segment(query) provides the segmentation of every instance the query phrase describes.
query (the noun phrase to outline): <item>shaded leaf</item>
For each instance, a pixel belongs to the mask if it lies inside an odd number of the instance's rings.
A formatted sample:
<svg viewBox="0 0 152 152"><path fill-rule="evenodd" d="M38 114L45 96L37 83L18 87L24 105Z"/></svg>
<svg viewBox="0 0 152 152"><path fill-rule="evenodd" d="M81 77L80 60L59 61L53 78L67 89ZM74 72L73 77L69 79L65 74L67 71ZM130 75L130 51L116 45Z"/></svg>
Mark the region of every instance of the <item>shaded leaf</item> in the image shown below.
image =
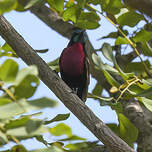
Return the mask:
<svg viewBox="0 0 152 152"><path fill-rule="evenodd" d="M78 28L87 29L97 29L95 28L99 27L99 23L97 22L101 19L100 18L95 12L81 12L81 13L76 23L76 26L80 27Z"/></svg>
<svg viewBox="0 0 152 152"><path fill-rule="evenodd" d="M30 118L30 116L24 116L17 119L13 120L11 120L4 125L4 127L6 130L11 129L17 128L23 126L25 126L27 122Z"/></svg>
<svg viewBox="0 0 152 152"><path fill-rule="evenodd" d="M70 115L70 113L66 113L68 114L59 114L54 118L48 121L45 121L45 124L47 124L58 121L62 121L68 119Z"/></svg>
<svg viewBox="0 0 152 152"><path fill-rule="evenodd" d="M29 133L29 134L36 131L37 130L41 127L43 122L41 121L43 120L35 119L29 119L28 121L27 119L26 128L27 133Z"/></svg>
<svg viewBox="0 0 152 152"><path fill-rule="evenodd" d="M101 95L103 89L99 83L97 82L92 92L92 94L97 95L97 96Z"/></svg>
<svg viewBox="0 0 152 152"><path fill-rule="evenodd" d="M23 145L16 145L11 148L11 152L28 152Z"/></svg>
<svg viewBox="0 0 152 152"><path fill-rule="evenodd" d="M144 19L143 15L139 14L134 11L130 11L128 12L123 14L118 17L117 20L118 24L121 26L127 25L131 27L134 27L139 21L144 20Z"/></svg>
<svg viewBox="0 0 152 152"><path fill-rule="evenodd" d="M42 49L40 50L35 50L36 52L41 53L45 53L49 51L49 49Z"/></svg>

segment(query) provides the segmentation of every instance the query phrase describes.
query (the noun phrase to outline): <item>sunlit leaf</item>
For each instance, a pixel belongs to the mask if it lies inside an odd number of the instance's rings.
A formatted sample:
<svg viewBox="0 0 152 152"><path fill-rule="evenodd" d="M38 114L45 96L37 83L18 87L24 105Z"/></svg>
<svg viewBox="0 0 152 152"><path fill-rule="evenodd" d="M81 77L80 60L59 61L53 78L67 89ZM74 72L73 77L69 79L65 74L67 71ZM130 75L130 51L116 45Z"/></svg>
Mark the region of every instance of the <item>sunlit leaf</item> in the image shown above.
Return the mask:
<svg viewBox="0 0 152 152"><path fill-rule="evenodd" d="M5 82L11 82L15 80L16 78L16 77L18 70L18 65L15 61L11 59L7 59L0 67L0 79Z"/></svg>
<svg viewBox="0 0 152 152"><path fill-rule="evenodd" d="M51 7L57 10L58 12L62 12L64 8L64 0L47 0L47 1L50 6Z"/></svg>
<svg viewBox="0 0 152 152"><path fill-rule="evenodd" d="M76 23L77 17L79 13L80 15L80 8L75 5L71 5L73 6L67 8L63 13L63 17L62 15L64 21L69 21L69 20L73 22L74 23Z"/></svg>
<svg viewBox="0 0 152 152"><path fill-rule="evenodd" d="M0 0L0 15L6 12L8 12L16 8L17 4L17 0Z"/></svg>
<svg viewBox="0 0 152 152"><path fill-rule="evenodd" d="M141 97L141 99L146 108L152 112L152 99L144 98L146 97ZM150 89L151 89L151 88L150 87Z"/></svg>
<svg viewBox="0 0 152 152"><path fill-rule="evenodd" d="M74 141L81 140L85 140L87 139L74 135L72 135L72 136L68 138L61 139L58 141Z"/></svg>
<svg viewBox="0 0 152 152"><path fill-rule="evenodd" d="M71 128L67 125L63 123L61 123L59 124L54 127L49 129L50 133L55 136L67 135L69 138L72 134Z"/></svg>
<svg viewBox="0 0 152 152"><path fill-rule="evenodd" d="M119 113L118 116L119 123L119 127L120 137L125 141L131 146L133 146L133 143L137 140L138 134L138 129L131 123L129 119L124 116L123 114Z"/></svg>

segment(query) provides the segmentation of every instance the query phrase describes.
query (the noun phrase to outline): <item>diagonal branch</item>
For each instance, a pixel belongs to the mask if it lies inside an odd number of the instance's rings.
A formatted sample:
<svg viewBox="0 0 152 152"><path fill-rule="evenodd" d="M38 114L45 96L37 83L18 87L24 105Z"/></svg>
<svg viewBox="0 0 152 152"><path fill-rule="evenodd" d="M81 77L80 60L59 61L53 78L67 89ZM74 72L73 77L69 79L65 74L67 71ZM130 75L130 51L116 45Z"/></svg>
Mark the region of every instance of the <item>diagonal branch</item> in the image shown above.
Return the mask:
<svg viewBox="0 0 152 152"><path fill-rule="evenodd" d="M59 98L68 109L83 123L97 138L114 152L136 152L131 148L121 139L112 132L98 117L96 117L94 113L76 96L78 95L73 94L71 89L59 78L59 76L54 73L45 62L42 58L40 58L32 48L17 32L6 19L2 16L0 16L0 34L5 41L13 48L16 53L23 61L29 65L33 65L33 64L37 66L39 71L39 75L42 81L47 85L49 89L53 91L55 95Z"/></svg>

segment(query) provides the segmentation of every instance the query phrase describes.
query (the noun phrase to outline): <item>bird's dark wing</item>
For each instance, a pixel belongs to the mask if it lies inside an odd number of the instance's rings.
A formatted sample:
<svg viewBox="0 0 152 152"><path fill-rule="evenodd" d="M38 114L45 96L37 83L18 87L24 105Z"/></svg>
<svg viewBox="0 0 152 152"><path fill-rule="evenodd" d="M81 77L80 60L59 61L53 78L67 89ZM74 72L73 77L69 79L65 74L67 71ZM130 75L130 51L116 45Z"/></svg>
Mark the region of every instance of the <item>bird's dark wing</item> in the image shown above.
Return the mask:
<svg viewBox="0 0 152 152"><path fill-rule="evenodd" d="M87 98L88 92L88 86L90 82L90 76L89 63L90 65L89 60L87 56L85 58L84 71L84 81L82 93L82 98L81 99L85 102Z"/></svg>

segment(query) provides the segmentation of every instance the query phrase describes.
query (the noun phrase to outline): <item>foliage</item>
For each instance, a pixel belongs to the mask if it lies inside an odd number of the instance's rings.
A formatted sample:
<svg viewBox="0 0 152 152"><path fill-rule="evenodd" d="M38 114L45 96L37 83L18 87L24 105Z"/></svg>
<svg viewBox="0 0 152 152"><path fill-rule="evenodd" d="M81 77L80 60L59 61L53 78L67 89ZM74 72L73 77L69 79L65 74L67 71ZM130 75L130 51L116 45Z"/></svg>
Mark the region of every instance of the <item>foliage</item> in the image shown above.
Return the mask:
<svg viewBox="0 0 152 152"><path fill-rule="evenodd" d="M70 22L79 28L88 29L97 29L100 25L100 21L103 17L110 21L117 30L99 39L102 41L106 39L113 39L115 43L112 47L111 44L105 43L99 48L96 51L101 53L112 64L103 63L102 58L96 54L92 54L92 58L96 69L103 73L107 81L111 87L109 91L109 97L102 96L104 88L97 82L95 87L88 97L99 101L101 106L110 106L117 113L119 124L107 124L113 131L131 146L136 142L138 135L138 130L123 114L122 101L134 98L141 103L152 112L152 78L152 71L150 59L152 55L152 45L151 41L152 37L152 26L149 20L142 14L125 7L121 0L66 0L68 1L60 0L47 0L46 2L50 7L50 9L60 15L64 21ZM46 126L47 124L51 124L56 121L66 120L69 116L69 114L60 114L50 120L43 120L32 117L40 113L36 111L31 114L27 113L32 110L40 110L46 107L53 107L56 105L56 101L45 97L33 100L29 99L34 95L39 84L37 67L33 66L19 70L18 63L11 59L7 59L0 67L0 86L2 93L0 97L0 143L2 146L6 144L10 141L14 141L18 144L7 151L20 151L24 152L28 151L19 143L24 139L28 139L34 137L39 141L50 147L42 150L49 152L50 151L60 152L65 151L78 151L82 150L89 151L89 149L97 144L86 142L85 139L72 134L71 128L64 123L60 123L53 127ZM30 0L23 5L19 0L0 0L0 14L13 10L20 11L25 11L43 2L42 0ZM18 58L15 53L7 43L0 47L0 57L11 57ZM54 136L58 136L62 139L60 139L53 143L49 143L43 139L42 133L47 132ZM129 63L126 60L120 61L118 57L127 56L129 51L133 53L135 57L131 59ZM60 61L57 59L47 64L55 70L59 71L58 62ZM43 50L39 50L36 52L43 53L47 52L47 48ZM146 60L142 60L141 56L145 56ZM39 152L41 150L31 151L32 152ZM79 140L82 142L70 142ZM70 143L65 145L65 141ZM145 24L140 25L141 21ZM134 60L135 58L139 58L139 60ZM65 138L61 138L64 134ZM139 24L141 27L137 28Z"/></svg>

